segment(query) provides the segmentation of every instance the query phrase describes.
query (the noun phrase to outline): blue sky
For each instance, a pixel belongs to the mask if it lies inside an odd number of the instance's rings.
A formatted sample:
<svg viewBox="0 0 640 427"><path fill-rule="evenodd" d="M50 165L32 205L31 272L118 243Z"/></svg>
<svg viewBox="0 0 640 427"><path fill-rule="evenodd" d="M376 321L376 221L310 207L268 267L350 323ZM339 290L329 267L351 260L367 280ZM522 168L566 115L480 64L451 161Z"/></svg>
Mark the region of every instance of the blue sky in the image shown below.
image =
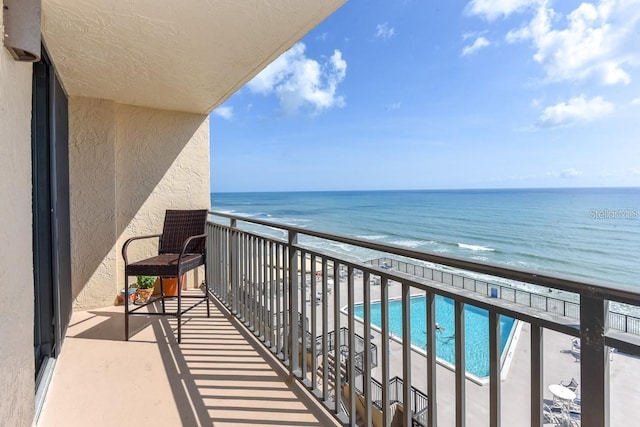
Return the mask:
<svg viewBox="0 0 640 427"><path fill-rule="evenodd" d="M211 114L211 191L273 191L627 186L640 186L640 0L473 0L465 1L385 0L350 0Z"/></svg>

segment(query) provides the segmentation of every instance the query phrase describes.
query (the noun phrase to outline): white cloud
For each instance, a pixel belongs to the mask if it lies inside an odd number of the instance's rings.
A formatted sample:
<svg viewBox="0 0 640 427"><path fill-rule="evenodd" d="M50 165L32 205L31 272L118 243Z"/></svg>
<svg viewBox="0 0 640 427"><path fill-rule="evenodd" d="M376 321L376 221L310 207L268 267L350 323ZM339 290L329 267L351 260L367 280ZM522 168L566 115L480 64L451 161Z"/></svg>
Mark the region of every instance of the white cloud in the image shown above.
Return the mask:
<svg viewBox="0 0 640 427"><path fill-rule="evenodd" d="M569 125L578 122L582 122L594 120L607 114L613 111L614 107L612 103L605 101L602 97L598 97L588 100L583 96L570 98L567 102L562 102L545 108L538 120L536 124L537 127L548 128Z"/></svg>
<svg viewBox="0 0 640 427"><path fill-rule="evenodd" d="M559 176L562 178L574 178L582 175L582 172L577 170L573 168L569 168L560 172Z"/></svg>
<svg viewBox="0 0 640 427"><path fill-rule="evenodd" d="M569 168L559 171L550 171L545 174L547 177L562 178L568 179L569 178L574 178L582 175L583 173L581 171L577 170L574 168Z"/></svg>
<svg viewBox="0 0 640 427"><path fill-rule="evenodd" d="M488 30L485 30L481 31L476 31L466 32L462 34L462 38L464 42L465 41L469 39L477 37L482 36L488 33Z"/></svg>
<svg viewBox="0 0 640 427"><path fill-rule="evenodd" d="M401 106L401 102L397 102L390 104L385 107L386 111L390 111L399 109Z"/></svg>
<svg viewBox="0 0 640 427"><path fill-rule="evenodd" d="M395 32L394 28L389 26L387 22L386 22L382 24L378 24L376 27L376 32L375 37L378 38L388 39L394 36Z"/></svg>
<svg viewBox="0 0 640 427"><path fill-rule="evenodd" d="M321 41L325 41L327 39L328 35L328 33L327 32L323 32L323 33L317 36L316 39L316 40Z"/></svg>
<svg viewBox="0 0 640 427"><path fill-rule="evenodd" d="M631 101L631 105L636 106L640 106L640 98L636 98Z"/></svg>
<svg viewBox="0 0 640 427"><path fill-rule="evenodd" d="M636 176L640 176L640 169L631 169L630 172L632 175Z"/></svg>
<svg viewBox="0 0 640 427"><path fill-rule="evenodd" d="M566 16L562 16L549 6L551 1L540 1L534 16L529 23L518 29L510 31L506 36L506 40L511 43L523 41L531 41L536 51L532 58L544 67L548 81L574 81L594 77L608 85L631 82L631 76L622 68L631 62L631 54L623 52L623 47L629 37L637 37L637 26L640 21L640 3L636 0L600 0L598 4L583 2Z"/></svg>
<svg viewBox="0 0 640 427"><path fill-rule="evenodd" d="M473 15L479 15L489 20L493 20L501 16L507 16L513 13L521 11L533 5L539 4L542 0L471 0L466 7L466 13Z"/></svg>
<svg viewBox="0 0 640 427"><path fill-rule="evenodd" d="M473 44L464 47L462 51L461 56L466 56L475 53L479 50L483 48L487 47L491 44L485 37L481 36L476 38Z"/></svg>
<svg viewBox="0 0 640 427"><path fill-rule="evenodd" d="M222 106L213 110L213 114L214 114L227 120L231 120L233 117L233 107L228 107Z"/></svg>
<svg viewBox="0 0 640 427"><path fill-rule="evenodd" d="M322 64L315 60L308 58L305 54L306 46L302 43L298 43L268 66L252 80L247 85L252 92L267 95L274 93L279 100L281 108L285 114L293 114L303 109L310 109L311 114L315 114L334 107L343 107L345 103L344 98L337 94L338 85L343 81L346 75L347 64L339 50L334 50L333 54Z"/></svg>

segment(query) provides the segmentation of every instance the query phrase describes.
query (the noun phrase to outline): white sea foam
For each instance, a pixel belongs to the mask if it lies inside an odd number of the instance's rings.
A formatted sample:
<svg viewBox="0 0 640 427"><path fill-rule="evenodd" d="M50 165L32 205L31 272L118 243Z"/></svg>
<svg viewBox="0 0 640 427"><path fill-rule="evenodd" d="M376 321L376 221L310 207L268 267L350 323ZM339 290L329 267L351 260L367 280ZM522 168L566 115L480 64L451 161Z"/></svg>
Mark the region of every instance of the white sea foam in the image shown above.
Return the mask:
<svg viewBox="0 0 640 427"><path fill-rule="evenodd" d="M475 251L488 251L492 252L496 250L495 249L488 247L477 245L473 245L461 243L457 244L459 248L464 249Z"/></svg>
<svg viewBox="0 0 640 427"><path fill-rule="evenodd" d="M433 249L433 252L441 253L445 253L449 252L449 250L445 248L437 248Z"/></svg>
<svg viewBox="0 0 640 427"><path fill-rule="evenodd" d="M370 240L381 240L387 237L386 235L356 235L356 238Z"/></svg>
<svg viewBox="0 0 640 427"><path fill-rule="evenodd" d="M395 245L408 247L414 249L424 245L428 243L426 241L418 240L396 240L389 242L394 245Z"/></svg>
<svg viewBox="0 0 640 427"><path fill-rule="evenodd" d="M354 247L350 245L342 243L330 242L330 247L334 249L337 248L341 251L343 251L347 253L354 251Z"/></svg>

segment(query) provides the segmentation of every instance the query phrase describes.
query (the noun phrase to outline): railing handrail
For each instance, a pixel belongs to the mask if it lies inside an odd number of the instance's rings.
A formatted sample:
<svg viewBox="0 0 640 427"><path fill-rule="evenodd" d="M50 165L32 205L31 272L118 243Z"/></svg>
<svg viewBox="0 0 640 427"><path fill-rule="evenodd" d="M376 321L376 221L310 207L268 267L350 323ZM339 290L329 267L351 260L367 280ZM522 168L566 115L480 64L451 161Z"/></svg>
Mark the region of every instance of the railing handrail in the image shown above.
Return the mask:
<svg viewBox="0 0 640 427"><path fill-rule="evenodd" d="M486 262L478 262L451 256L444 256L436 253L424 251L416 251L397 245L377 243L357 238L317 231L311 229L282 224L275 222L246 217L210 210L209 214L234 220L282 229L291 232L361 247L382 252L392 253L396 255L447 266L453 268L471 271L476 273L544 286L575 293L587 293L592 297L640 306L640 292L630 287L626 288L613 286L557 274L549 275L534 270L518 269ZM231 228L230 226L216 223L218 225Z"/></svg>

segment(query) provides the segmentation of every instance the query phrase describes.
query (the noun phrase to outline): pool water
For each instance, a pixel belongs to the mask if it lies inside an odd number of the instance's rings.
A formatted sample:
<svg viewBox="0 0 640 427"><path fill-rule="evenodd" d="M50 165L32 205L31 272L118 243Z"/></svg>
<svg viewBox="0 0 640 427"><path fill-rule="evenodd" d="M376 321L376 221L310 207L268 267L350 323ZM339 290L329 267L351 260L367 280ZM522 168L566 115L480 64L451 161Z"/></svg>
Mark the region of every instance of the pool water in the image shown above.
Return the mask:
<svg viewBox="0 0 640 427"><path fill-rule="evenodd" d="M466 372L479 377L487 377L489 373L489 328L488 311L469 305L465 305L465 340ZM441 359L451 364L455 364L455 347L454 304L453 300L436 295L436 322L444 329L436 332L436 356ZM411 327L411 341L413 345L424 350L426 346L426 305L424 296L415 296L410 299ZM402 300L390 300L389 305L389 332L398 337L402 338ZM502 354L508 341L515 323L514 319L504 316L499 316L500 330L500 348ZM371 303L371 324L381 328L381 319L380 302ZM362 303L354 306L354 315L363 320L364 310Z"/></svg>

